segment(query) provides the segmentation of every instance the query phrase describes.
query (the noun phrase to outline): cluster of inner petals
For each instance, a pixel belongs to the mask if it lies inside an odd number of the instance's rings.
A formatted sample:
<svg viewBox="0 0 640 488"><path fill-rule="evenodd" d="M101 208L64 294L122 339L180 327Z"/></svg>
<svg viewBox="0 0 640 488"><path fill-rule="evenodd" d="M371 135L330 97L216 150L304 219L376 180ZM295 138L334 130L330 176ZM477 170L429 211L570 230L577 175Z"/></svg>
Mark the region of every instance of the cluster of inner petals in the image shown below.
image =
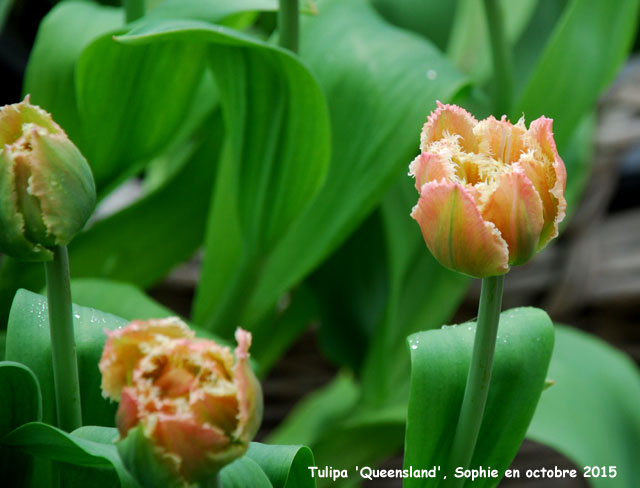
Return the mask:
<svg viewBox="0 0 640 488"><path fill-rule="evenodd" d="M566 174L563 162L557 152L553 136L551 119L542 116L526 127L523 117L514 125L503 116L500 121L492 116L479 122L465 110L455 105L444 105L438 102L438 108L429 117L421 132L420 155L410 164L410 175L414 176L420 200L411 213L421 226L426 243L436 258L447 267L475 276L487 276L504 273L513 264L522 264L558 234L558 224L564 217L566 203L564 197Z"/></svg>
<svg viewBox="0 0 640 488"><path fill-rule="evenodd" d="M444 178L465 186L482 211L489 197L496 189L502 175L515 172L526 174L526 167L531 166L540 171L547 171L547 167L552 166L558 157L554 147L545 147L534 127L528 131L523 117L515 124L510 123L504 115L500 121L491 116L479 122L470 114L459 107L438 103L439 109L430 116L422 131L420 148L422 152L410 166L410 174L416 177L416 185L419 190L424 183L436 179ZM420 174L421 159L426 153L438 157L439 173L436 178L429 178ZM444 121L438 119L443 112L457 112L459 119L452 117ZM555 180L555 176L550 170L548 177ZM550 181L552 188L556 182Z"/></svg>
<svg viewBox="0 0 640 488"><path fill-rule="evenodd" d="M178 317L133 322L124 328L109 332L99 365L102 375L103 395L120 401L116 417L116 423L122 439L142 433L144 441L140 448L150 448L154 458L163 462L175 476L187 484L201 481L244 453L258 429L262 413L262 400L260 386L249 364L250 333L238 328L235 335L238 344L233 354L230 348L210 340L195 338L193 332Z"/></svg>
<svg viewBox="0 0 640 488"><path fill-rule="evenodd" d="M238 408L237 389L233 379L233 357L229 348L221 347L210 341L202 340L173 339L169 341L162 341L150 350L139 362L133 372L131 386L125 387L125 394L135 395L138 404L137 415L151 433L159 417L192 418L197 422L218 430L230 437L238 425ZM207 402L215 403L219 401L224 403L225 409L216 407L208 411Z"/></svg>
<svg viewBox="0 0 640 488"><path fill-rule="evenodd" d="M110 332L99 366L102 373L102 386L104 395L120 401L117 423L121 434L125 436L129 430L140 423L144 426L146 434L152 437L162 422L188 422L216 432L220 438L233 439L240 422L246 415L244 405L240 405L247 393L242 390L251 335L239 328L236 334L239 341L236 361L230 349L209 340L195 338L193 333L183 322L176 318L144 321L134 321L125 328Z"/></svg>

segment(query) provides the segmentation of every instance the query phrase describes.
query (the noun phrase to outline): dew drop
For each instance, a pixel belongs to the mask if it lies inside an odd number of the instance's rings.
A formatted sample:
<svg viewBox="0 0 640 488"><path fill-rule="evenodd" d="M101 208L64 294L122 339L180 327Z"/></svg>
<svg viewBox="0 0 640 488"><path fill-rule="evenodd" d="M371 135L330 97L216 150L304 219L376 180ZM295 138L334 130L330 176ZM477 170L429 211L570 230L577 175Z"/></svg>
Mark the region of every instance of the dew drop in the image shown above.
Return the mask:
<svg viewBox="0 0 640 488"><path fill-rule="evenodd" d="M437 71L433 69L429 69L426 74L428 80L435 80L437 77Z"/></svg>

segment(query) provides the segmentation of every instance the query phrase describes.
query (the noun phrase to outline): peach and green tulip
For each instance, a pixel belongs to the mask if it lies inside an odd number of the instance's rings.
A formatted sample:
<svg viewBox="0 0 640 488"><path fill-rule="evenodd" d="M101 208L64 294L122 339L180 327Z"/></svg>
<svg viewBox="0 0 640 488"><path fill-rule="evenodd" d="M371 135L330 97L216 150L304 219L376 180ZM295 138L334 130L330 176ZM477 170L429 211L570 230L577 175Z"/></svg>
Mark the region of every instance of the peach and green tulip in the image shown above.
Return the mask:
<svg viewBox="0 0 640 488"><path fill-rule="evenodd" d="M0 228L0 252L25 260L36 261L47 261L53 259L53 246L66 246L82 228L93 211L96 201L96 192L91 170L87 162L76 146L70 141L61 127L55 123L49 114L39 107L31 104L28 95L23 102L0 108Z"/></svg>
<svg viewBox="0 0 640 488"><path fill-rule="evenodd" d="M477 277L497 276L508 272L510 266L523 264L558 234L558 225L564 219L566 203L564 196L566 172L563 162L557 152L552 131L552 120L545 117L533 121L527 130L523 117L514 125L503 116L501 120L490 117L479 122L465 110L455 105L445 105L438 102L438 108L429 117L421 132L421 154L410 164L410 174L415 177L415 185L420 195L411 215L420 225L425 242L436 259L447 268Z"/></svg>
<svg viewBox="0 0 640 488"><path fill-rule="evenodd" d="M110 332L99 366L102 373L103 394L120 402L115 420L121 437L118 449L125 464L143 486L186 486L212 478L224 466L245 453L260 424L262 413L262 397L260 385L251 368L249 361L251 334L241 329L236 330L235 358L230 349L210 340L195 338L193 332L177 318L133 322L125 328Z"/></svg>

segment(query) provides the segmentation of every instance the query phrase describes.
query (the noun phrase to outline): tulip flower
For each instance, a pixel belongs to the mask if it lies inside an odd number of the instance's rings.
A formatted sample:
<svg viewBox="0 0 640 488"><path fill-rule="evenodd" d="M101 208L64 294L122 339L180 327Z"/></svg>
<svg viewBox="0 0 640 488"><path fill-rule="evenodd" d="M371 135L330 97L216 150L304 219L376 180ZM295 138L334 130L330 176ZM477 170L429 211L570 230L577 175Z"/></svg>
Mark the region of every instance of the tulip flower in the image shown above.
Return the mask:
<svg viewBox="0 0 640 488"><path fill-rule="evenodd" d="M120 402L115 420L121 437L117 447L125 464L143 486L182 486L205 481L214 476L222 467L245 453L260 424L262 412L261 388L249 364L250 333L238 328L236 332L235 358L230 349L211 340L197 339L189 328L176 317L158 320L136 321L124 328L110 332L99 366L103 376L102 385L104 395Z"/></svg>
<svg viewBox="0 0 640 488"><path fill-rule="evenodd" d="M0 108L0 228L0 252L25 260L46 261L53 259L52 246L66 246L84 225L94 209L96 198L96 192L91 170L84 157L47 112L31 104L28 95L23 102Z"/></svg>
<svg viewBox="0 0 640 488"><path fill-rule="evenodd" d="M566 203L564 196L566 172L563 162L557 152L552 132L552 120L545 117L533 121L527 130L523 117L514 126L503 116L501 120L490 117L479 122L465 110L455 105L444 105L438 102L438 108L429 117L421 132L421 154L410 164L410 175L414 176L420 198L411 215L420 225L425 242L436 259L445 267L476 277L496 276L506 273L511 265L522 265L558 234L558 225L564 219Z"/></svg>

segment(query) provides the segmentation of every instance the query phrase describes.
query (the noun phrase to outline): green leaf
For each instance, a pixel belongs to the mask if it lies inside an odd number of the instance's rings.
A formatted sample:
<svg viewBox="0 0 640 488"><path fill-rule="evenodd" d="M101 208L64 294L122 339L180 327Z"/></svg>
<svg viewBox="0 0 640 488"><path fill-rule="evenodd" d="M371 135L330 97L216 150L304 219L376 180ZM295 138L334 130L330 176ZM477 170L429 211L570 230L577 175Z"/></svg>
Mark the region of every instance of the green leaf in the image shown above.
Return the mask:
<svg viewBox="0 0 640 488"><path fill-rule="evenodd" d="M344 367L360 372L373 335L376 331L384 312L389 287L385 245L380 212L376 211L361 225L339 249L315 272L306 281L313 289L317 295L321 314L321 323L319 329L319 340L323 353L332 361Z"/></svg>
<svg viewBox="0 0 640 488"><path fill-rule="evenodd" d="M37 379L33 372L23 364L9 361L1 361L0 366L0 391L4 392L0 400L0 439L14 429L28 422L42 420L42 397ZM4 447L0 440L0 476L4 483L12 482L12 486L24 486L30 477L32 468L31 460L23 454Z"/></svg>
<svg viewBox="0 0 640 488"><path fill-rule="evenodd" d="M121 488L139 488L139 486L123 466L113 441L117 436L117 432L114 428L106 431L95 431L96 427L84 427L78 436L75 432L68 434L50 425L38 422L33 422L24 425L14 430L2 439L2 444L38 458L87 467L115 469ZM107 441L107 436L111 437L111 441Z"/></svg>
<svg viewBox="0 0 640 488"><path fill-rule="evenodd" d="M34 373L24 364L10 361L1 361L0 366L0 391L11 393L3 396L0 402L0 438L12 430L23 424L33 421L40 421L42 417L42 397L38 381Z"/></svg>
<svg viewBox="0 0 640 488"><path fill-rule="evenodd" d="M326 94L331 112L332 134L332 158L327 180L312 204L283 237L263 267L255 292L248 304L245 323L252 323L276 302L281 293L299 281L341 244L344 240L373 209L384 193L400 174L404 173L415 152L420 127L436 99L449 100L466 87L466 79L430 43L415 35L389 25L363 0L345 1L327 0L317 4L322 14L302 22L300 54L316 74ZM326 46L332 46L329 55Z"/></svg>
<svg viewBox="0 0 640 488"><path fill-rule="evenodd" d="M246 455L256 462L267 476L274 488L313 488L317 485L308 468L315 465L312 452L308 447L291 445L271 445L252 442Z"/></svg>
<svg viewBox="0 0 640 488"><path fill-rule="evenodd" d="M76 144L80 143L84 135L84 130L78 110L75 86L75 70L76 62L87 45L96 38L121 26L123 21L122 9L103 6L88 2L71 1L61 3L54 7L41 22L33 48L31 52L26 70L23 90L24 94L31 94L31 101L50 111L54 119L67 133Z"/></svg>
<svg viewBox="0 0 640 488"><path fill-rule="evenodd" d="M318 302L317 297L306 285L302 284L290 293L279 308L254 330L251 355L259 364L261 375L267 373L277 362L299 336L318 317ZM274 334L275 329L279 332Z"/></svg>
<svg viewBox="0 0 640 488"><path fill-rule="evenodd" d="M512 114L516 119L524 112L528 120L532 120L543 114L554 119L554 136L557 144L561 146L568 140L574 128L592 107L598 96L614 77L627 55L632 43L637 26L636 20L639 4L638 0L622 0L618 2L593 2L589 0L573 0L563 13L547 45ZM584 56L584 52L589 52L589 57Z"/></svg>
<svg viewBox="0 0 640 488"><path fill-rule="evenodd" d="M533 415L544 385L553 346L553 326L548 316L540 309L520 308L501 313L489 395L483 421L471 466L492 466L502 475L517 453ZM409 337L412 362L411 390L406 431L404 468L412 467L418 469L449 465L449 450L458 419L473 345L475 323L469 322L461 325L418 333ZM439 477L426 479L410 478L405 480L405 486L440 486L443 474L449 477L453 474L440 471ZM500 479L482 478L474 482L468 481L467 486L496 486Z"/></svg>
<svg viewBox="0 0 640 488"><path fill-rule="evenodd" d="M136 163L149 160L168 145L182 123L191 104L191 99L202 78L206 51L202 45L188 45L178 42L167 42L146 46L128 46L115 42L111 32L98 38L85 48L76 65L76 88L79 111L83 125L84 133L80 147L91 165L98 188L114 181L123 172L136 167Z"/></svg>
<svg viewBox="0 0 640 488"><path fill-rule="evenodd" d="M587 480L592 487L628 486L635 486L640 478L640 443L640 371L629 357L597 338L569 327L558 325L556 329L556 343L548 374L554 384L543 393L526 437L552 447L572 460L577 467L590 466L616 466L617 475L616 479L592 477Z"/></svg>
<svg viewBox="0 0 640 488"><path fill-rule="evenodd" d="M257 488L273 488L273 486L265 473L258 464L254 460L247 456L243 456L221 470L220 475L221 483L224 488L244 488L248 487Z"/></svg>
<svg viewBox="0 0 640 488"><path fill-rule="evenodd" d="M312 446L328 431L327 427L337 424L351 412L357 404L360 394L358 386L350 374L341 373L328 384L321 389L309 395L302 400L279 426L270 435L268 439L271 444L303 444Z"/></svg>
<svg viewBox="0 0 640 488"><path fill-rule="evenodd" d="M364 405L361 399L362 391L351 375L342 372L329 385L303 399L286 419L269 437L269 442L280 444L299 443L309 445L313 452L318 467L329 466L339 469L352 469L357 465L373 465L382 459L398 452L403 443L406 412L406 405L386 407ZM335 486L332 479L317 479L319 486Z"/></svg>
<svg viewBox="0 0 640 488"><path fill-rule="evenodd" d="M48 423L55 423L55 400L53 386L53 378L47 302L45 297L21 289L16 295L9 318L7 334L6 359L23 363L32 370L38 379L42 393L43 410L42 419ZM115 316L89 308L73 306L75 336L80 377L81 399L83 420L85 424L112 426L114 422L116 405L103 398L101 394L101 376L98 368L98 364L106 338L105 329L111 330L126 324L125 320Z"/></svg>
<svg viewBox="0 0 640 488"><path fill-rule="evenodd" d="M215 114L204 125L196 141L194 149L185 165L175 176L138 201L119 212L99 222L75 238L69 248L72 273L76 277L99 276L132 283L144 287L151 285L166 275L171 268L190 257L202 242L205 222L220 141L221 131L219 114ZM185 226L185 215L189 215L189 223ZM167 238L178 234L181 238Z"/></svg>
<svg viewBox="0 0 640 488"><path fill-rule="evenodd" d="M158 318L177 315L172 310L160 304L148 296L140 289L128 283L119 282L102 279L89 278L87 279L75 279L71 281L71 287L73 302L79 305L104 311L128 320Z"/></svg>
<svg viewBox="0 0 640 488"><path fill-rule="evenodd" d="M372 4L387 21L394 25L420 34L429 39L438 47L444 51L447 44L456 12L458 2L454 1L441 2L437 1L411 0L372 0Z"/></svg>
<svg viewBox="0 0 640 488"><path fill-rule="evenodd" d="M131 284L102 279L75 279L71 281L72 299L75 304L109 313L128 321L142 319L162 318L177 315L174 311L162 305ZM222 339L208 331L193 325L189 324L190 328L194 330L196 336L213 340L221 344L233 347L231 343Z"/></svg>
<svg viewBox="0 0 640 488"><path fill-rule="evenodd" d="M596 125L596 119L595 112L590 112L580 122L575 129L570 139L565 145L562 156L567 172L567 183L565 193L565 198L567 202L567 214L569 218L561 223L565 225L569 222L572 215L578 208L583 191L588 183L594 158L595 143L594 140Z"/></svg>
<svg viewBox="0 0 640 488"><path fill-rule="evenodd" d="M538 1L527 26L517 42L513 45L512 60L514 67L514 79L515 93L521 93L534 71L557 24L570 0L557 0L552 2Z"/></svg>
<svg viewBox="0 0 640 488"><path fill-rule="evenodd" d="M321 184L328 160L329 142L328 117L323 96L316 82L307 70L290 53L226 28L197 22L182 21L178 22L150 22L142 25L120 40L130 43L192 42L197 46L210 42L211 60L219 91L228 137L226 141L216 183L206 242L206 254L198 296L195 309L196 320L212 328L217 324L220 331L229 332L236 322L229 317L246 294L245 287L279 237L291 224L306 206ZM255 124L266 117L270 118L268 124Z"/></svg>

